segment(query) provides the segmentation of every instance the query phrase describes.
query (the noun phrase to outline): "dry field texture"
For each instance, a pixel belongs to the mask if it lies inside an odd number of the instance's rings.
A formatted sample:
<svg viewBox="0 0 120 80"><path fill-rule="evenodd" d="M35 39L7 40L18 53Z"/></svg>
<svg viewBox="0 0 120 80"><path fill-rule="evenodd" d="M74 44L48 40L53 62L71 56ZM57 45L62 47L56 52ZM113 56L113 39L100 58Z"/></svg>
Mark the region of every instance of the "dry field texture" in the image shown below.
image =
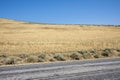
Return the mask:
<svg viewBox="0 0 120 80"><path fill-rule="evenodd" d="M86 50L90 50L95 49L97 50L109 48L110 49L116 49L119 53L120 45L120 26L114 27L116 26L106 26L100 25L102 26L88 25L66 25L48 24L42 24L26 22L12 20L0 18L0 54L4 54L8 56L15 55L24 54L31 55L29 54L36 55L42 53L44 53L49 54L66 52L66 53L74 51ZM1 56L4 57L6 56Z"/></svg>
<svg viewBox="0 0 120 80"><path fill-rule="evenodd" d="M22 53L31 54L35 54L43 52L47 53L56 52L65 52L81 50L96 49L112 48L119 49L120 47L120 27L106 26L89 26L81 25L83 26L77 25L67 25L43 24L39 24L23 22L11 20L5 19L0 19L0 53L5 53L10 55L13 54L18 54Z"/></svg>

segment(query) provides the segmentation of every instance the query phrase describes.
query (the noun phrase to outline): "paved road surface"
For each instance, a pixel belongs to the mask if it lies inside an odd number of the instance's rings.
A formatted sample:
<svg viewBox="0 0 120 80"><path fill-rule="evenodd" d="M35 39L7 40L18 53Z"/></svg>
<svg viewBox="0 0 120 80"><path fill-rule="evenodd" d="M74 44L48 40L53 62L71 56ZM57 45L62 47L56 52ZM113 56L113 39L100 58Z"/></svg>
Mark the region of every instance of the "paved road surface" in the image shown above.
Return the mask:
<svg viewBox="0 0 120 80"><path fill-rule="evenodd" d="M106 59L92 60L86 60L66 62L58 62L52 63L36 64L24 65L18 66L0 67L0 80L120 80L120 58L114 58L110 59Z"/></svg>

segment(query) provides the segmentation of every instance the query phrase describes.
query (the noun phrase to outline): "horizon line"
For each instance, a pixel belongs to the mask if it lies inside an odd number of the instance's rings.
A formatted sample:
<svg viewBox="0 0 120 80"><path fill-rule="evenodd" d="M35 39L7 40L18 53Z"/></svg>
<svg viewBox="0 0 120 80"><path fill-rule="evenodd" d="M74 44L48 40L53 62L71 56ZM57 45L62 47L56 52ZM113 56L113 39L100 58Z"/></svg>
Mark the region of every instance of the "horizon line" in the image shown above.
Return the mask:
<svg viewBox="0 0 120 80"><path fill-rule="evenodd" d="M26 22L24 23L27 24L44 24L49 25L47 24L52 25L75 25L86 26L84 25L89 26L111 26L120 27L120 24L70 24L58 23L47 23L41 22L43 23L39 22L29 21L25 20L21 20L8 18L0 17L0 19L15 20L14 21Z"/></svg>

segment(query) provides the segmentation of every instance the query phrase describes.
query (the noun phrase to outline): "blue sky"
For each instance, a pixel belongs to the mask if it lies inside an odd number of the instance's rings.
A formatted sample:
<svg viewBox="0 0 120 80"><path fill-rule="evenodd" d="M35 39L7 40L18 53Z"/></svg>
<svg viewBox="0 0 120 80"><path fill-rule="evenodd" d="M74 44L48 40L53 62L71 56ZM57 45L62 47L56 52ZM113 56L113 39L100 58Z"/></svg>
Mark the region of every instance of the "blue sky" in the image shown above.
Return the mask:
<svg viewBox="0 0 120 80"><path fill-rule="evenodd" d="M13 19L26 21L33 22L49 23L66 24L107 24L120 25L120 0L0 0L0 17L3 18L8 18Z"/></svg>

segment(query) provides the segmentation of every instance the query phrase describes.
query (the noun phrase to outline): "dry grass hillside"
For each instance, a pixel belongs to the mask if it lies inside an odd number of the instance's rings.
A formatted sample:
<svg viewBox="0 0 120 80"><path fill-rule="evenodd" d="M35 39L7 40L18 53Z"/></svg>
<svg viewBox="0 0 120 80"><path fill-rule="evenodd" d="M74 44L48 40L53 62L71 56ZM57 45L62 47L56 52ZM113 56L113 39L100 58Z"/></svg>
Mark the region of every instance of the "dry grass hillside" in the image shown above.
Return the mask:
<svg viewBox="0 0 120 80"><path fill-rule="evenodd" d="M4 53L8 55L19 54L23 53L30 54L35 54L43 52L47 53L56 52L65 52L81 50L96 49L112 48L116 49L120 49L120 27L108 26L99 26L75 25L64 25L46 24L28 23L29 22L15 21L16 20L2 19L1 17L0 22L0 53Z"/></svg>
<svg viewBox="0 0 120 80"><path fill-rule="evenodd" d="M67 25L47 24L42 24L34 23L19 21L12 20L6 19L2 19L1 17L0 22L0 65L18 64L27 63L43 62L60 61L72 60L89 59L99 58L110 57L120 57L120 26L114 27L116 26L108 26L98 25L100 26L94 25Z"/></svg>

